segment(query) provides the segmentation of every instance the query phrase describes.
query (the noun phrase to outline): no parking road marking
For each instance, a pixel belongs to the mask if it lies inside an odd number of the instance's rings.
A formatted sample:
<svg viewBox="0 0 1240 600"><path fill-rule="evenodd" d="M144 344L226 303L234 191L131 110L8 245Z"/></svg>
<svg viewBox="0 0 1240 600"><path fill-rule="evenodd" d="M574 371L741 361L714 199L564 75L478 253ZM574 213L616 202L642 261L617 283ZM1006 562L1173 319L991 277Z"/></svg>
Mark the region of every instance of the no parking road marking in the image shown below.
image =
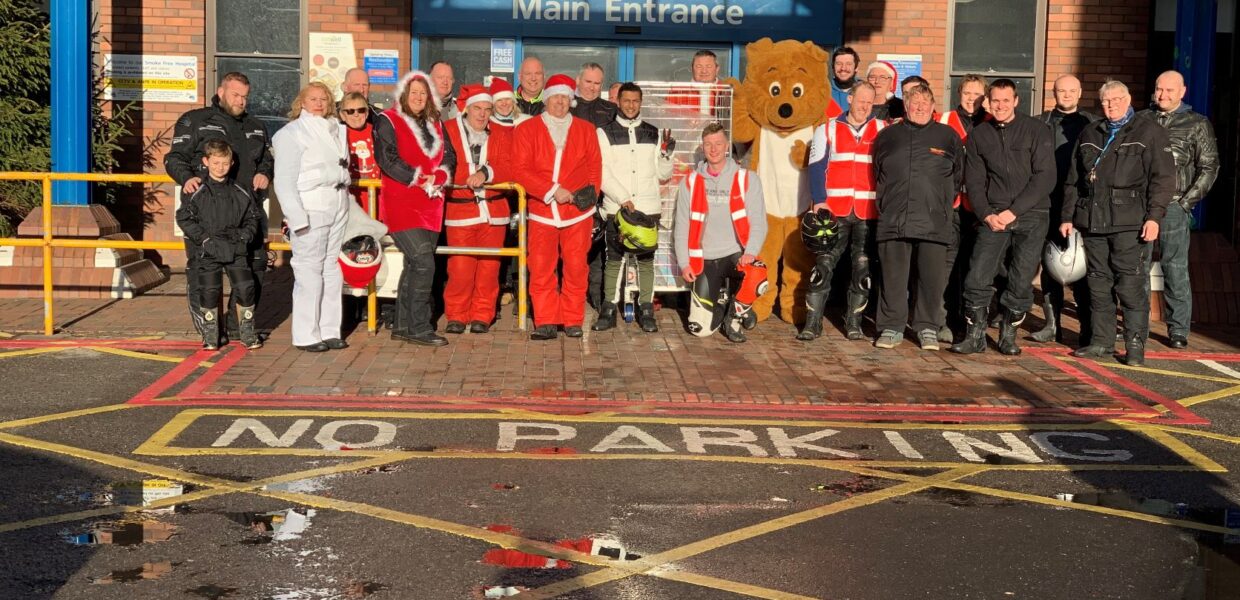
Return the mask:
<svg viewBox="0 0 1240 600"><path fill-rule="evenodd" d="M1154 428L1127 424L1008 424L962 425L662 418L588 415L580 416L486 413L426 413L203 409L182 411L134 452L143 455L381 455L394 452L445 458L646 458L669 459L827 460L873 466L954 466L964 464L989 464L1009 468L1048 469L1201 470L1219 472L1226 469L1185 444Z"/></svg>

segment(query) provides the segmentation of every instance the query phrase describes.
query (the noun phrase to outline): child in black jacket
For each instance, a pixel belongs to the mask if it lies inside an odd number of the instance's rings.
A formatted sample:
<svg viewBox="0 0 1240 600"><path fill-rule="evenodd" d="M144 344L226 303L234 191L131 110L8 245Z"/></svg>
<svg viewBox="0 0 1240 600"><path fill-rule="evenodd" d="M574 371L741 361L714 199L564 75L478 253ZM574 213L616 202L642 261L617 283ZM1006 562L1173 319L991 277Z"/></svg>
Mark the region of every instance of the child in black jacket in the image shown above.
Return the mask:
<svg viewBox="0 0 1240 600"><path fill-rule="evenodd" d="M210 177L177 209L176 220L184 234L188 262L198 268L187 270L197 274L198 304L201 308L203 349L216 350L220 347L219 308L222 293L223 274L227 273L237 303L241 340L247 348L254 349L262 346L254 325L255 281L248 263L247 245L255 236L259 227L259 216L249 193L227 176L233 161L233 150L224 140L212 140L204 145L203 161Z"/></svg>

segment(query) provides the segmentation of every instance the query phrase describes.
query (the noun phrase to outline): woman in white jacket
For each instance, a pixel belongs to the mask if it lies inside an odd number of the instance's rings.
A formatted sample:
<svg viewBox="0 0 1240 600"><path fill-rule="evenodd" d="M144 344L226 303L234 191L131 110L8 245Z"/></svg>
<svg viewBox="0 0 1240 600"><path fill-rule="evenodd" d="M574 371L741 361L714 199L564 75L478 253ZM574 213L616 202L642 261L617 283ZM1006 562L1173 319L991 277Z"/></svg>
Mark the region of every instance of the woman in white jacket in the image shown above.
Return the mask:
<svg viewBox="0 0 1240 600"><path fill-rule="evenodd" d="M292 317L292 343L299 349L310 352L320 352L348 347L341 337L343 277L337 260L348 219L348 154L336 115L331 91L322 83L314 82L302 89L293 103L289 115L292 120L273 136L275 163L274 189L283 212L292 248L291 264L294 274Z"/></svg>

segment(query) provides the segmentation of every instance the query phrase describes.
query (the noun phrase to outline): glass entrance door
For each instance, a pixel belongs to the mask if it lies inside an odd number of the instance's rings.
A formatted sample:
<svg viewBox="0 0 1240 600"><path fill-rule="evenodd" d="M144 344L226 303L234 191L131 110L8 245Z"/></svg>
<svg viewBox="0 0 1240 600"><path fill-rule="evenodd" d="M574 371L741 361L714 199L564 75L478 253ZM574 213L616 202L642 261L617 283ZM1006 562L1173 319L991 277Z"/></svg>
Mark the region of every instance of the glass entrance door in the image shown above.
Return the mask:
<svg viewBox="0 0 1240 600"><path fill-rule="evenodd" d="M580 72L582 65L588 63L596 63L602 66L605 74L604 91L609 82L617 80L620 74L620 62L621 48L620 44L610 45L602 45L595 42L555 41L557 42L531 41L526 40L523 45L523 58L537 57L543 64L546 77L556 74L565 74L576 79ZM515 75L515 80L519 80L519 64L518 71Z"/></svg>
<svg viewBox="0 0 1240 600"><path fill-rule="evenodd" d="M633 70L632 77L633 81L692 81L692 63L694 54L703 47L631 44ZM731 47L709 47L708 49L715 53L720 66L719 77L721 79L731 76Z"/></svg>

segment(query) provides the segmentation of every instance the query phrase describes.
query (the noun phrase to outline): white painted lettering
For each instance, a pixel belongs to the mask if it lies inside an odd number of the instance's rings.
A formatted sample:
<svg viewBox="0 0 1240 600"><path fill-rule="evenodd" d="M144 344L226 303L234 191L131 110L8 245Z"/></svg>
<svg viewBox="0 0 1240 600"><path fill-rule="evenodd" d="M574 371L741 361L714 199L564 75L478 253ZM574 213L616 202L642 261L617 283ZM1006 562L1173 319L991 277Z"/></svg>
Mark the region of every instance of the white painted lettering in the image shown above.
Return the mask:
<svg viewBox="0 0 1240 600"><path fill-rule="evenodd" d="M916 460L924 460L924 456L912 447L909 443L900 433L895 431L885 430L884 433L887 439L896 450L905 458Z"/></svg>
<svg viewBox="0 0 1240 600"><path fill-rule="evenodd" d="M941 434L952 444L960 456L971 462L986 462L983 458L977 454L974 448L996 455L1027 463L1042 463L1042 459L1034 453L1033 449L1011 433L999 433L998 436L1008 447L997 446L957 432L945 431Z"/></svg>
<svg viewBox="0 0 1240 600"><path fill-rule="evenodd" d="M515 451L517 440L560 441L570 440L576 437L577 431L574 427L543 423L500 422L499 427L499 438L497 444L497 452ZM520 428L539 429L555 432L540 434L519 434Z"/></svg>
<svg viewBox="0 0 1240 600"><path fill-rule="evenodd" d="M270 428L257 419L241 418L235 420L231 426L212 443L212 447L227 447L233 444L246 430L252 432L258 441L270 447L286 448L292 446L308 429L312 423L312 419L300 419L294 422L285 433L277 437Z"/></svg>
<svg viewBox="0 0 1240 600"><path fill-rule="evenodd" d="M741 26L744 18L744 11L743 7L735 5L727 6L726 17L727 24Z"/></svg>
<svg viewBox="0 0 1240 600"><path fill-rule="evenodd" d="M513 19L524 19L528 20L532 18L536 20L540 18L541 8L541 0L528 0L528 3L521 0L513 0Z"/></svg>
<svg viewBox="0 0 1240 600"><path fill-rule="evenodd" d="M1067 432L1054 431L1050 432L1038 432L1030 435L1031 440L1039 449L1056 458L1103 462L1122 462L1132 460L1133 454L1129 451L1120 449L1116 450L1096 449L1082 449L1079 454L1067 451L1054 444L1051 440L1052 437L1067 437L1080 438L1103 442L1111 441L1108 437L1097 433L1085 432Z"/></svg>
<svg viewBox="0 0 1240 600"><path fill-rule="evenodd" d="M767 428L768 434L778 454L783 457L797 458L796 448L799 448L837 456L849 459L857 459L859 455L847 451L810 444L809 442L817 440L837 434L837 430L825 429L792 438L781 428Z"/></svg>
<svg viewBox="0 0 1240 600"><path fill-rule="evenodd" d="M754 432L742 429L702 427L680 427L685 446L689 452L700 454L706 454L705 446L709 445L728 446L745 448L753 457L765 457L769 455L763 448L751 442L757 441L757 436ZM708 433L723 434L731 437L702 437Z"/></svg>
<svg viewBox="0 0 1240 600"><path fill-rule="evenodd" d="M628 450L652 450L665 453L671 453L675 451L650 434L635 426L629 425L620 425L589 451L597 453L619 449ZM629 438L636 439L637 443L622 443Z"/></svg>
<svg viewBox="0 0 1240 600"><path fill-rule="evenodd" d="M394 440L397 430L395 425L388 422L368 420L342 420L329 422L323 426L315 437L315 441L325 449L338 449L342 446L356 449L380 447L388 445ZM337 432L342 428L350 426L366 426L375 428L375 434L369 441L361 442L343 442L336 439Z"/></svg>
<svg viewBox="0 0 1240 600"><path fill-rule="evenodd" d="M672 23L677 24L684 24L688 22L689 18L689 8L683 4L674 4L672 10Z"/></svg>
<svg viewBox="0 0 1240 600"><path fill-rule="evenodd" d="M691 12L690 23L700 23L705 24L709 18L709 8L704 5L693 5L690 9Z"/></svg>

